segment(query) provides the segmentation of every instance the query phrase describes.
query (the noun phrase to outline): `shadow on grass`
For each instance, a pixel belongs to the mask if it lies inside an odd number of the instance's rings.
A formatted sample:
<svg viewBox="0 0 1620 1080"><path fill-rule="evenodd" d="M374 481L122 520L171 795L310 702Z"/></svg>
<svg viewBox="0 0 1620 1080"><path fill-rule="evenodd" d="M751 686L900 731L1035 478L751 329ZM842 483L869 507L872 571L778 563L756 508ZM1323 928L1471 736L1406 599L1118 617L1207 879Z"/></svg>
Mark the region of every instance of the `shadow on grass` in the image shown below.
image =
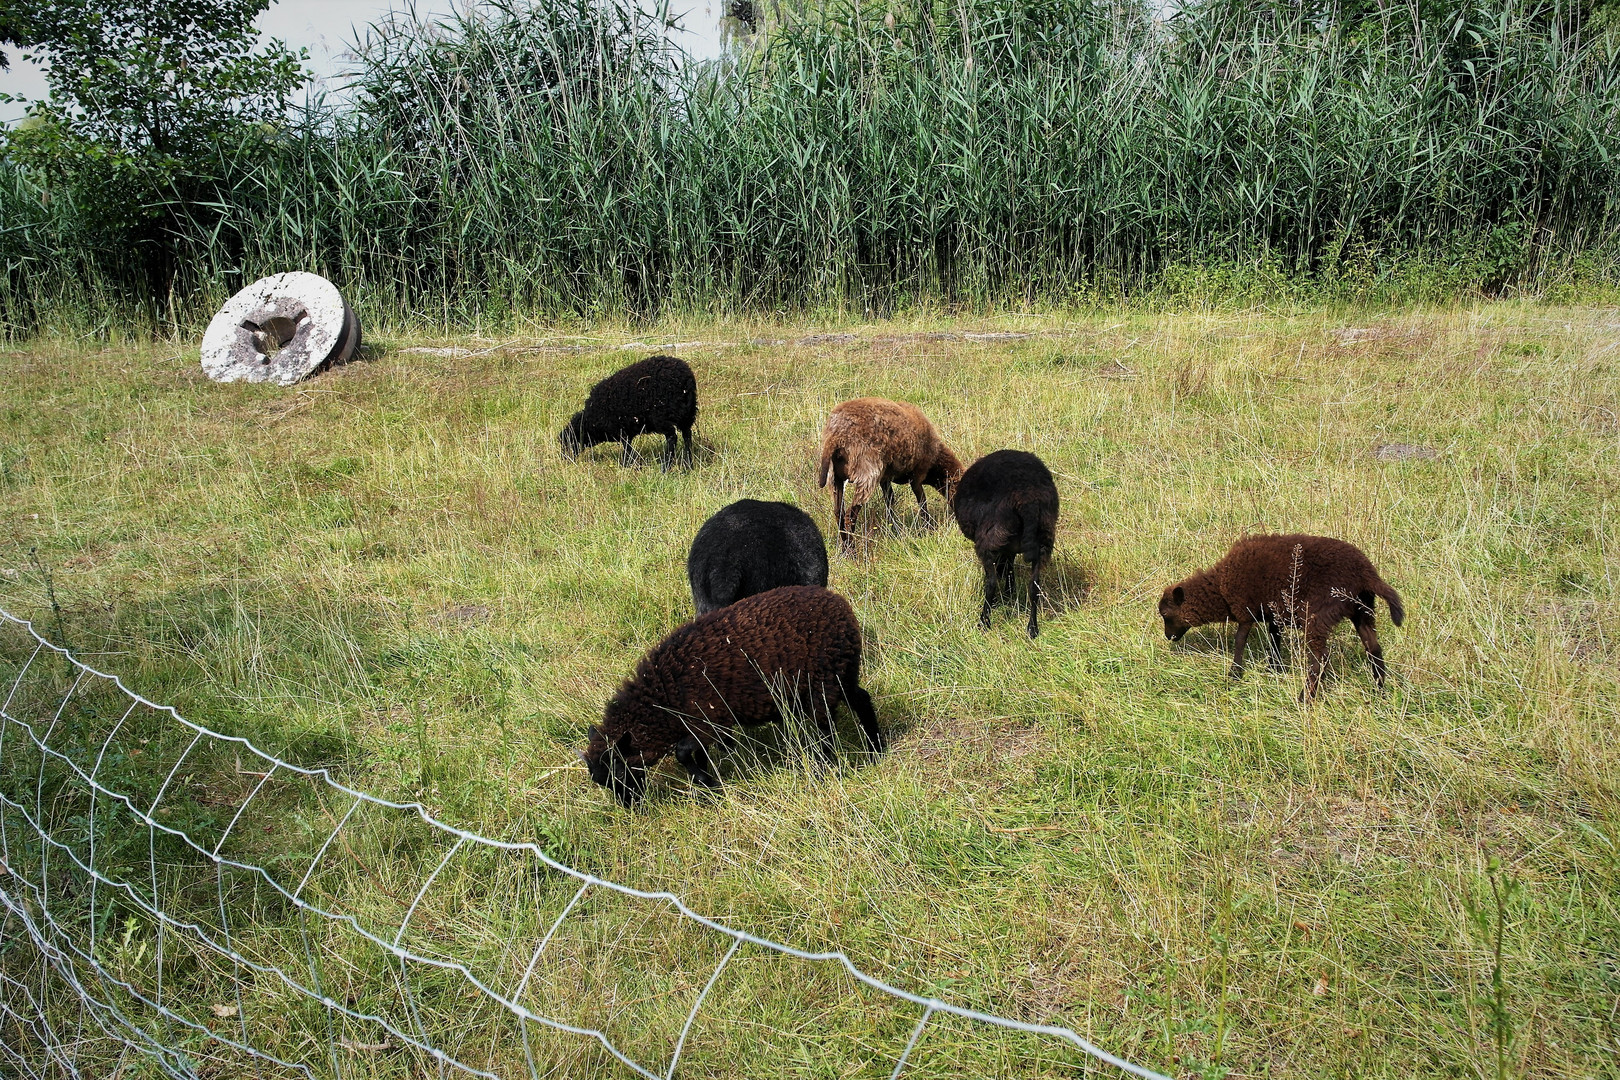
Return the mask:
<svg viewBox="0 0 1620 1080"><path fill-rule="evenodd" d="M649 468L661 471L666 444L665 438L659 435L640 435L632 443L634 456L628 465L622 465L622 445L616 441L605 442L583 449L573 459L561 454L562 465L609 464L631 470ZM692 462L689 466L683 462L684 441L678 441L676 461L670 468L670 472L691 471L718 463L723 455L724 443L694 434L692 445Z"/></svg>
<svg viewBox="0 0 1620 1080"><path fill-rule="evenodd" d="M1061 618L1083 607L1089 599L1093 585L1087 570L1079 563L1060 555L1052 559L1042 576L1041 588L1042 594L1040 618L1044 626L1045 621ZM1029 612L1030 590L1029 568L1020 556L1014 563L1014 587L1011 597L1003 591L992 611L992 624L1005 616L1027 621ZM976 587L982 589L982 576L975 564L974 572ZM982 592L976 598L982 600Z"/></svg>
<svg viewBox="0 0 1620 1080"><path fill-rule="evenodd" d="M60 621L25 610L14 614L34 617L37 631L58 644L67 644L81 662L118 676L130 689L153 701L173 707L190 721L227 735L245 738L267 752L302 768L343 767L356 763L359 751L342 724L343 707L331 710L331 722L314 722L307 707L311 698L348 703L368 692L359 668L379 650L369 616L350 605L335 605L316 595L253 589L202 586L172 592L140 603L64 598ZM19 631L0 640L0 674L18 657L16 651L32 642ZM76 746L81 741L76 732L63 726L53 737Z"/></svg>
<svg viewBox="0 0 1620 1080"><path fill-rule="evenodd" d="M840 706L836 715L835 756L831 762L821 754L818 733L806 718L789 715L779 722L738 728L731 733L730 746L711 748L711 755L724 786L713 792L697 787L672 756L664 759L649 777L650 782L644 806L652 807L667 799L686 797L724 798L728 788L755 783L767 775L784 771L798 772L806 783L817 784L840 772L856 772L880 761L883 755L874 755L867 749L863 733L848 706ZM895 745L918 726L919 717L895 698L885 699L873 694L879 726L890 748L883 753L891 753Z"/></svg>

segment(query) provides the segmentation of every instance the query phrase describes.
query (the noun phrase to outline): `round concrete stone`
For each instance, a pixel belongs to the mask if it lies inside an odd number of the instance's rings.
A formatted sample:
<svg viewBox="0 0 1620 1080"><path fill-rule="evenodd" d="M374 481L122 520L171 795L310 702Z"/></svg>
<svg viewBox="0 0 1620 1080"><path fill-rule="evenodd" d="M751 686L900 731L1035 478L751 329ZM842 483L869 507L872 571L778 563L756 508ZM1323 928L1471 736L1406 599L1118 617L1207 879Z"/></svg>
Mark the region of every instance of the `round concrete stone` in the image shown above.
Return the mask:
<svg viewBox="0 0 1620 1080"><path fill-rule="evenodd" d="M305 272L287 272L263 278L233 296L212 320L203 337L200 360L206 375L217 381L273 382L286 386L303 379L329 360L346 337L350 354L358 340L358 323L349 324L353 317L335 286L319 275Z"/></svg>
<svg viewBox="0 0 1620 1080"><path fill-rule="evenodd" d="M347 363L355 354L361 343L361 336L358 318L352 307L345 302L344 307L345 318L343 330L324 366L331 367Z"/></svg>

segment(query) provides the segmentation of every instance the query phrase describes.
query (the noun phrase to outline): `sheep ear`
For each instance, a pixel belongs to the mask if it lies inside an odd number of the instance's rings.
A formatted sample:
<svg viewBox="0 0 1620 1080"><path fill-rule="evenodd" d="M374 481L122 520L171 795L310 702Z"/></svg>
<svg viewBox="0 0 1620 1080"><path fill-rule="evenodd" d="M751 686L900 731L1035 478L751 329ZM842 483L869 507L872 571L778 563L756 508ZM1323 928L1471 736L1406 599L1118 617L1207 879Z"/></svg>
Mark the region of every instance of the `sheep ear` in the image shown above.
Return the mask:
<svg viewBox="0 0 1620 1080"><path fill-rule="evenodd" d="M583 763L590 764L590 760L584 751L580 751L576 753L578 758Z"/></svg>
<svg viewBox="0 0 1620 1080"><path fill-rule="evenodd" d="M1172 596L1173 603L1179 606L1185 602L1185 593L1182 587L1178 585L1173 589Z"/></svg>
<svg viewBox="0 0 1620 1080"><path fill-rule="evenodd" d="M595 725L589 725L587 731L588 738L592 740L602 737L602 733L599 727Z"/></svg>

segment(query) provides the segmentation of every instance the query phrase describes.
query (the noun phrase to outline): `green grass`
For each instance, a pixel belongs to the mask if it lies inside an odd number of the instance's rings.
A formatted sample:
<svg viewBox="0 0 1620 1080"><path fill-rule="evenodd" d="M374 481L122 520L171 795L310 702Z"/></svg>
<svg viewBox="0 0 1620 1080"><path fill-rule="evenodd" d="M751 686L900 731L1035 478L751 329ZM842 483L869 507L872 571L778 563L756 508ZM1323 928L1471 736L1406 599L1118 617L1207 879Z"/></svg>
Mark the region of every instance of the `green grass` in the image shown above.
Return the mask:
<svg viewBox="0 0 1620 1080"><path fill-rule="evenodd" d="M450 822L498 838L536 840L574 866L639 888L673 890L699 911L796 946L845 949L860 967L917 992L1027 1020L1063 1023L1120 1055L1177 1076L1620 1076L1620 851L1615 724L1620 375L1615 309L1487 302L1445 310L1046 315L831 326L719 321L563 332L533 325L510 340L381 341L367 360L288 389L207 383L190 347L17 345L0 352L0 602L155 699L387 798L420 799ZM812 462L821 419L837 401L869 392L918 402L964 459L1006 446L1035 450L1053 467L1063 502L1049 616L1032 644L1015 612L977 629L978 567L955 527L880 534L861 558L834 560L831 585L851 599L867 633L867 679L893 750L865 765L846 730L846 767L824 775L778 744L728 762L723 796L697 797L673 766L657 775L644 811L617 810L575 762L585 727L644 650L689 615L685 547L707 514L741 495L792 500L828 520ZM1164 584L1212 561L1245 529L1327 532L1359 543L1407 601L1407 625L1379 627L1395 678L1376 693L1352 634L1338 632L1321 701L1300 706L1301 666L1228 680L1230 630L1210 626L1167 644L1153 608ZM829 972L744 949L708 998L682 1061L685 1076L886 1076L918 1015ZM561 1018L597 1024L656 1064L726 943L682 928L663 910L591 894L557 938L525 1000ZM568 464L554 435L594 379L668 341L696 368L702 402L696 470L619 469L610 447ZM479 854L449 862L405 939L512 981L574 887ZM446 848L419 826L363 811L310 890L379 929L395 924ZM1074 1052L935 1017L906 1076L1074 1076ZM347 805L278 781L231 849L296 880ZM517 1032L446 980L420 979L418 1008L437 1042L506 1073L523 1071ZM309 925L327 979L359 1006L404 1014L386 966L338 929ZM228 878L235 933L244 952L304 964L298 917L241 877ZM249 1010L261 1042L329 1069L325 1022L272 985L250 981ZM226 756L192 762L173 811L214 831L252 787ZM152 792L185 743L143 716L144 752L111 765L120 783ZM123 911L102 929L105 961L150 982L154 929ZM535 1034L536 1057L559 1075L625 1075L579 1040ZM168 903L207 914L216 879L160 847ZM345 1075L432 1075L432 1062L391 1049L338 1049ZM180 1002L220 1001L232 971L181 958L165 976ZM57 733L66 746L97 746L107 709L91 702ZM7 790L33 799L39 766L23 754L0 769ZM1373 447L1398 441L1435 449L1433 459L1379 461ZM0 677L27 655L16 634L0 637ZM146 867L145 830L107 857ZM70 791L52 803L64 831L78 812Z"/></svg>

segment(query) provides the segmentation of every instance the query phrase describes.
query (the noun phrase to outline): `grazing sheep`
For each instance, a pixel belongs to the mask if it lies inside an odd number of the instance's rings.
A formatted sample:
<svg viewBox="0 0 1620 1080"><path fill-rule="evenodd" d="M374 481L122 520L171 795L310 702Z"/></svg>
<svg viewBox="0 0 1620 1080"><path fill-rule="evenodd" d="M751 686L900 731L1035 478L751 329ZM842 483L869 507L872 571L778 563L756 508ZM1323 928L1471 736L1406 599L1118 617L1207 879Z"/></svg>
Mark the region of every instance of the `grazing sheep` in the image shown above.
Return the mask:
<svg viewBox="0 0 1620 1080"><path fill-rule="evenodd" d="M998 598L998 583L1003 583L1010 603L1016 596L1014 560L1020 552L1031 567L1028 636L1037 637L1041 569L1049 562L1054 546L1059 506L1057 490L1050 471L1036 455L1018 450L1001 450L982 457L967 469L956 489L954 513L962 534L972 542L983 567L985 596L980 618L981 627L989 628L991 608Z"/></svg>
<svg viewBox="0 0 1620 1080"><path fill-rule="evenodd" d="M723 508L705 522L694 539L686 565L697 615L702 615L743 598L783 586L796 585L827 587L829 568L825 542L814 520L800 508L787 503L742 499Z"/></svg>
<svg viewBox="0 0 1620 1080"><path fill-rule="evenodd" d="M1406 614L1397 592L1382 579L1365 554L1351 543L1328 537L1294 534L1251 536L1238 540L1215 566L1167 588L1158 604L1167 638L1177 642L1191 627L1221 620L1238 622L1231 677L1242 678L1246 643L1255 622L1263 622L1269 634L1271 667L1282 669L1282 625L1302 627L1311 656L1304 699L1315 695L1325 660L1327 639L1334 626L1347 617L1355 627L1366 651L1376 684L1381 688L1387 671L1375 629L1374 602L1380 596L1388 603L1393 622L1400 627Z"/></svg>
<svg viewBox="0 0 1620 1080"><path fill-rule="evenodd" d="M641 434L663 434L667 441L662 466L666 472L677 455L677 429L684 438L683 460L689 467L692 463L692 430L698 408L695 377L687 363L672 356L654 356L623 368L603 379L591 389L584 409L574 414L557 438L564 457L573 458L582 450L604 442L618 441L622 446L621 465L628 466L638 460L632 445L633 439Z"/></svg>
<svg viewBox="0 0 1620 1080"><path fill-rule="evenodd" d="M696 784L719 787L708 747L730 741L735 725L749 726L780 721L779 701L786 700L815 721L822 734L820 750L830 760L833 754L834 712L840 700L848 704L858 719L870 751L880 753L885 746L869 694L859 685L862 634L848 601L821 587L790 586L751 596L700 617L674 631L647 654L605 709L601 727L592 726L583 756L594 782L608 787L624 806L634 806L645 789L647 771L671 751Z"/></svg>
<svg viewBox="0 0 1620 1080"><path fill-rule="evenodd" d="M925 484L940 490L949 509L963 466L920 410L911 404L876 398L859 398L834 407L824 427L817 486L833 485L833 500L840 550L848 553L854 550L853 522L861 509L881 487L891 525L898 525L894 510L893 481L908 483L918 501L921 517L930 527L934 524L926 506ZM844 488L846 480L853 487L846 515Z"/></svg>

